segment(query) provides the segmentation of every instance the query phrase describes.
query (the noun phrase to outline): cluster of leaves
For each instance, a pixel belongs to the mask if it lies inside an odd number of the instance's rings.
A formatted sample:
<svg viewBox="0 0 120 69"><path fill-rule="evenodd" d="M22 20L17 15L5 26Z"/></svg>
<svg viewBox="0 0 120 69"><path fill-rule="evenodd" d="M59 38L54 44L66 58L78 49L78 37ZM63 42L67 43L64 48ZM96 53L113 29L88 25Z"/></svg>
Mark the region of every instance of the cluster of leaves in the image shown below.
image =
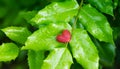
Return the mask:
<svg viewBox="0 0 120 69"><path fill-rule="evenodd" d="M34 0L34 2L31 0L20 0L19 5L16 1L12 0L11 1L13 2L10 2L6 0L1 0L0 4L1 3L4 3L8 5L7 7L3 6L5 7L0 6L0 12L1 10L0 16L1 20L0 27L1 31L0 32L1 43L0 50L0 61L3 62L14 60L19 57L21 52L25 50L27 50L27 57L28 61L29 69L102 69L102 67L113 67L114 62L115 58L115 44L114 42L120 34L119 31L120 24L117 25L112 27L113 21L106 17L108 16L115 19L117 22L120 18L115 18L117 14L120 14L120 12L113 12L117 7L117 11L119 7L119 1L117 0L111 1L113 0L78 0L80 1L72 0L48 0L50 1L44 0ZM56 40L56 36L66 29L70 31L72 36L70 42L66 43L61 43L57 41ZM11 10L7 8L12 8L14 9L11 14L7 13ZM3 43L4 41L3 41L5 37L9 37L5 41L8 43ZM21 55L25 56L26 52ZM115 32L114 34L112 33Z"/></svg>

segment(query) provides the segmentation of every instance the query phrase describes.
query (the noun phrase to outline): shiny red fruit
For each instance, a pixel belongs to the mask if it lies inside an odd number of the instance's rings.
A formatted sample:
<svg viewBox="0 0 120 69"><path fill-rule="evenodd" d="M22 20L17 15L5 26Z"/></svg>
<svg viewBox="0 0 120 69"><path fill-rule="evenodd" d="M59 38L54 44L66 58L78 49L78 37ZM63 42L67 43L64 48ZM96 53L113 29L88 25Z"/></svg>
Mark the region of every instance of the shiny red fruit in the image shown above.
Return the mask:
<svg viewBox="0 0 120 69"><path fill-rule="evenodd" d="M70 34L69 30L63 30L62 34L57 35L56 39L58 42L65 43L69 42L71 38L71 32Z"/></svg>

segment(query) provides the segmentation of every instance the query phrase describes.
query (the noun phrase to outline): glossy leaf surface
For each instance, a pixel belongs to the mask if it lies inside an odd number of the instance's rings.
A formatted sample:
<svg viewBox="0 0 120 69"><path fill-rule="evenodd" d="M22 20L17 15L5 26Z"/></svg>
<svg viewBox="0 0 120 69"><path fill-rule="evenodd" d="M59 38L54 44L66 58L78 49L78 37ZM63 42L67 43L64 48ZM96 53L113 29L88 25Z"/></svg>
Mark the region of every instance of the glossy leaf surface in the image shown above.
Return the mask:
<svg viewBox="0 0 120 69"><path fill-rule="evenodd" d="M43 27L36 31L30 36L28 38L26 42L25 41L25 46L21 49L28 49L37 50L35 51L40 50L50 50L54 48L54 47L65 46L65 44L63 43L59 43L61 42L56 41L56 36L61 33L64 29L69 29L67 30L71 31L71 26L67 23L61 23L55 24L53 23L45 27Z"/></svg>
<svg viewBox="0 0 120 69"><path fill-rule="evenodd" d="M89 2L99 10L102 12L107 13L105 14L109 14L113 16L113 5L112 0L88 0Z"/></svg>
<svg viewBox="0 0 120 69"><path fill-rule="evenodd" d="M78 5L76 1L77 0L64 0L66 1L58 2L53 2L49 5L44 8L45 9L40 10L36 16L30 21L33 22L33 25L48 24L48 23L59 22L67 22L77 14Z"/></svg>
<svg viewBox="0 0 120 69"><path fill-rule="evenodd" d="M84 69L98 69L99 59L98 52L95 46L88 35L86 31L82 29L77 29L73 30L72 38L70 42L70 46L72 51L73 56L77 61L80 65L81 64Z"/></svg>
<svg viewBox="0 0 120 69"><path fill-rule="evenodd" d="M42 51L36 51L38 52L30 50L28 52L28 57L29 69L41 69L41 66L43 62L44 56L44 52Z"/></svg>
<svg viewBox="0 0 120 69"><path fill-rule="evenodd" d="M66 48L56 48L52 51L51 52L48 56L44 61L43 64L42 69L70 69L71 64L73 63L71 54L70 53L68 49Z"/></svg>
<svg viewBox="0 0 120 69"><path fill-rule="evenodd" d="M9 61L13 60L17 57L19 52L19 48L13 43L3 43L0 47L0 61Z"/></svg>
<svg viewBox="0 0 120 69"><path fill-rule="evenodd" d="M113 43L112 29L109 24L105 16L98 12L96 9L89 5L86 5L82 7L79 15L79 19L80 21L84 26L90 34L91 34L96 38L101 41L109 42Z"/></svg>
<svg viewBox="0 0 120 69"><path fill-rule="evenodd" d="M12 40L19 43L24 44L27 38L31 33L27 28L23 27L8 27L1 30L7 35L5 36L7 36Z"/></svg>

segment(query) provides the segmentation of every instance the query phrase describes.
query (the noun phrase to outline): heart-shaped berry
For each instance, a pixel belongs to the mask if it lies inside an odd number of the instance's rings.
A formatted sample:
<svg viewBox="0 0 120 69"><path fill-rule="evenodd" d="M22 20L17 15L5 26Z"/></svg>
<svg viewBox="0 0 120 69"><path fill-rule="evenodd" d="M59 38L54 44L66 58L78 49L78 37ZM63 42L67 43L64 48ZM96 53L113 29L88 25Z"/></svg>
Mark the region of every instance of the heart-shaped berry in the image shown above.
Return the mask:
<svg viewBox="0 0 120 69"><path fill-rule="evenodd" d="M56 39L58 42L65 43L69 42L71 38L71 34L70 34L69 30L63 30L62 34L58 35L57 35Z"/></svg>

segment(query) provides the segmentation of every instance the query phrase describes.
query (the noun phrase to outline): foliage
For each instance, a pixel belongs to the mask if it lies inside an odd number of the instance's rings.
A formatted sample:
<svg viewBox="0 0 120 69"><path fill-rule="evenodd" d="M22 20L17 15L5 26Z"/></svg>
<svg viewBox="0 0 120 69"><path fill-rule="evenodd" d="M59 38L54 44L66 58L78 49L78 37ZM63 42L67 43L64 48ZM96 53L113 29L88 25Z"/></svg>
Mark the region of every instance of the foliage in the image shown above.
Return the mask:
<svg viewBox="0 0 120 69"><path fill-rule="evenodd" d="M18 55L19 49L15 44L11 43L5 43L1 45L0 48L1 53L0 54L1 58L0 56L0 61L9 61L15 59ZM11 50L12 50L12 51L11 52Z"/></svg>
<svg viewBox="0 0 120 69"><path fill-rule="evenodd" d="M120 53L119 49L120 33L119 29L120 25L119 23L120 21L120 1L118 0L33 0L25 0L27 1L21 0L18 1L14 0L0 0L0 44L1 42L0 49L0 69L5 69L7 64L8 65L10 66L6 69L106 69L104 68L113 69L117 68L117 64L120 63L119 61L119 57L118 53ZM68 30L71 34L70 42L68 42L62 43L56 40L56 37L60 34L61 34L63 30ZM19 64L22 62L24 64Z"/></svg>

